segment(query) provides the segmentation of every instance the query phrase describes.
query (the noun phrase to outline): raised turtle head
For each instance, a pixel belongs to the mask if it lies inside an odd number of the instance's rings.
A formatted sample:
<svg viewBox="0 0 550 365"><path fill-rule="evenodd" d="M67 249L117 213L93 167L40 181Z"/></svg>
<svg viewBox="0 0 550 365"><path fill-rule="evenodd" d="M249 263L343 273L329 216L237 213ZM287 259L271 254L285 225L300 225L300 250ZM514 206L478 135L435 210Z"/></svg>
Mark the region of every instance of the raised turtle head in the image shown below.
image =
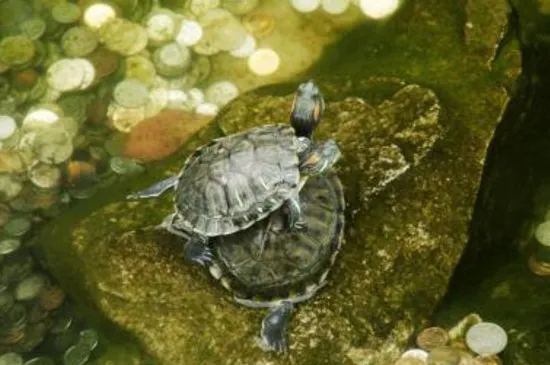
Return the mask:
<svg viewBox="0 0 550 365"><path fill-rule="evenodd" d="M317 85L311 80L307 82L300 84L297 90L291 112L291 124L295 130L298 137L304 137L311 138L312 133L319 123L324 109L324 102L323 97Z"/></svg>

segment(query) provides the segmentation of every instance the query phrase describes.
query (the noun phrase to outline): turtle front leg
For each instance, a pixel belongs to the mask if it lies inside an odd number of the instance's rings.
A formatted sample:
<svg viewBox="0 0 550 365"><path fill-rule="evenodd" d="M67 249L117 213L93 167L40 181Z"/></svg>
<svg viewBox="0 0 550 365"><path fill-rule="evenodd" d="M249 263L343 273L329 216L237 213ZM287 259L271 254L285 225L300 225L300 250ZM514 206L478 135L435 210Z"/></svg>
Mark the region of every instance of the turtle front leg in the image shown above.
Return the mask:
<svg viewBox="0 0 550 365"><path fill-rule="evenodd" d="M153 185L143 190L130 194L125 198L129 199L141 199L146 198L157 197L164 193L168 189L176 185L179 176L173 176L171 177L156 183Z"/></svg>
<svg viewBox="0 0 550 365"><path fill-rule="evenodd" d="M274 351L278 353L286 352L288 347L286 332L287 327L290 321L293 305L291 301L283 301L280 305L276 307L266 316L262 322L262 326L260 334L260 341L259 346L265 351Z"/></svg>
<svg viewBox="0 0 550 365"><path fill-rule="evenodd" d="M303 230L307 228L307 224L302 211L299 198L299 195L294 196L296 197L291 198L286 201L286 205L288 212L288 218L289 230L294 231L298 231Z"/></svg>
<svg viewBox="0 0 550 365"><path fill-rule="evenodd" d="M335 141L333 140L326 140L323 144L319 145L312 150L310 154L306 155L300 166L301 173L312 175L322 174L326 170L334 165L338 161L341 156L341 153Z"/></svg>
<svg viewBox="0 0 550 365"><path fill-rule="evenodd" d="M208 238L205 236L196 235L192 235L189 239L184 246L184 257L188 260L195 263L199 264L200 266L204 266L208 263L212 261L213 255L208 245Z"/></svg>

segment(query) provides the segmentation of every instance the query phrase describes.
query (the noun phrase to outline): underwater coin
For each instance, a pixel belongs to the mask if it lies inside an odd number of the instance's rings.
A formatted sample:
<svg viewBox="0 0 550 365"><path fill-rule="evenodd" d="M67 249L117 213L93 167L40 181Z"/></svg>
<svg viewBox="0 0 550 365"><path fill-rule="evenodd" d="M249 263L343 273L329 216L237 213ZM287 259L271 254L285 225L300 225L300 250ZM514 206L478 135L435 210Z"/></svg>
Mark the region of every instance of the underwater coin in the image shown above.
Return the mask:
<svg viewBox="0 0 550 365"><path fill-rule="evenodd" d="M18 237L24 235L30 229L31 225L30 219L26 217L14 217L4 225L4 232L11 236Z"/></svg>
<svg viewBox="0 0 550 365"><path fill-rule="evenodd" d="M0 365L22 365L24 364L23 357L20 355L16 353L12 352L8 352L3 355L0 356Z"/></svg>
<svg viewBox="0 0 550 365"><path fill-rule="evenodd" d="M448 347L440 347L432 350L429 354L427 358L427 365L460 365L461 359L460 352L454 348Z"/></svg>
<svg viewBox="0 0 550 365"><path fill-rule="evenodd" d="M425 329L417 336L416 341L417 345L422 349L429 350L446 345L449 341L449 337L446 331L439 327L431 327Z"/></svg>
<svg viewBox="0 0 550 365"><path fill-rule="evenodd" d="M321 0L291 0L291 6L301 13L308 13L313 11L317 9L321 4Z"/></svg>
<svg viewBox="0 0 550 365"><path fill-rule="evenodd" d="M350 0L322 0L321 6L324 11L330 14L336 15L344 13L348 8L350 4Z"/></svg>
<svg viewBox="0 0 550 365"><path fill-rule="evenodd" d="M38 274L34 274L25 279L17 284L15 288L15 299L20 301L33 299L37 297L40 292L46 284L47 280L43 275Z"/></svg>
<svg viewBox="0 0 550 365"><path fill-rule="evenodd" d="M124 107L133 108L143 106L147 102L148 98L148 88L139 81L134 79L125 79L116 85L113 92L113 96L117 104Z"/></svg>
<svg viewBox="0 0 550 365"><path fill-rule="evenodd" d="M86 25L94 29L99 29L108 22L112 20L116 17L116 12L114 8L108 4L104 3L95 3L86 8L84 12L83 20Z"/></svg>
<svg viewBox="0 0 550 365"><path fill-rule="evenodd" d="M60 23L65 24L69 24L78 21L81 15L81 10L79 6L75 4L67 2L62 2L52 8L51 13L54 20Z"/></svg>
<svg viewBox="0 0 550 365"><path fill-rule="evenodd" d="M53 63L47 70L46 74L48 85L53 88L62 92L64 92L78 89L82 84L84 80L86 70L79 64L72 61L74 60L65 58L66 59L61 59Z"/></svg>
<svg viewBox="0 0 550 365"><path fill-rule="evenodd" d="M21 243L19 239L11 238L5 238L1 240L0 241L0 255L6 255L11 253L17 250L21 245Z"/></svg>
<svg viewBox="0 0 550 365"><path fill-rule="evenodd" d="M36 40L40 38L45 33L46 29L46 23L42 18L38 17L34 17L23 21L19 26L19 28L23 34L32 40Z"/></svg>
<svg viewBox="0 0 550 365"><path fill-rule="evenodd" d="M258 12L254 11L249 13L244 16L242 21L245 28L251 35L260 39L268 36L274 31L275 27L275 20L273 15L268 13L262 12Z"/></svg>
<svg viewBox="0 0 550 365"><path fill-rule="evenodd" d="M11 116L7 115L0 115L0 140L3 140L8 138L12 136L15 132L17 128L17 126L16 122Z"/></svg>
<svg viewBox="0 0 550 365"><path fill-rule="evenodd" d="M158 73L161 75L169 77L174 77L182 75L188 69L191 64L191 51L186 47L177 43L173 42L165 45L157 49L153 54L152 58Z"/></svg>
<svg viewBox="0 0 550 365"><path fill-rule="evenodd" d="M48 189L53 188L59 186L61 178L61 173L60 169L56 166L45 164L36 164L29 172L29 178L33 184L40 188Z"/></svg>
<svg viewBox="0 0 550 365"><path fill-rule="evenodd" d="M255 39L252 35L248 34L243 44L238 48L231 51L230 50L230 54L234 57L239 58L244 58L248 57L255 51L256 47L256 43Z"/></svg>
<svg viewBox="0 0 550 365"><path fill-rule="evenodd" d="M0 284L0 316L4 313L6 313L12 307L15 302L15 301L7 285Z"/></svg>
<svg viewBox="0 0 550 365"><path fill-rule="evenodd" d="M91 329L85 329L80 332L79 337L79 341L78 343L82 345L87 347L90 351L92 351L97 347L98 343L98 334L95 330Z"/></svg>
<svg viewBox="0 0 550 365"><path fill-rule="evenodd" d="M210 85L205 91L205 100L209 102L217 105L220 107L224 106L239 95L239 91L236 85L229 81L219 81Z"/></svg>
<svg viewBox="0 0 550 365"><path fill-rule="evenodd" d="M70 57L80 57L88 55L95 50L98 45L99 40L96 34L90 28L82 26L76 26L67 30L63 35L61 39L61 44L65 54Z"/></svg>
<svg viewBox="0 0 550 365"><path fill-rule="evenodd" d="M489 356L497 354L503 350L506 346L508 341L506 332L501 327L494 323L488 322L482 322L472 326L466 334L466 343L471 350L476 353L483 356Z"/></svg>
<svg viewBox="0 0 550 365"><path fill-rule="evenodd" d="M175 37L176 30L176 22L175 15L167 9L158 9L150 14L146 19L144 23L147 31L149 42L152 45L159 45L168 42Z"/></svg>
<svg viewBox="0 0 550 365"><path fill-rule="evenodd" d="M32 40L25 36L19 35L14 36L10 36L3 38L0 42L0 62L9 66L20 66L31 62L36 53L36 47Z"/></svg>
<svg viewBox="0 0 550 365"><path fill-rule="evenodd" d="M179 31L175 36L175 40L178 44L183 45L188 47L193 46L199 42L203 35L203 29L201 25L195 21L186 19L182 21Z"/></svg>
<svg viewBox="0 0 550 365"><path fill-rule="evenodd" d="M70 347L65 352L63 357L63 361L64 365L82 365L87 362L91 353L90 349L86 346L79 343Z"/></svg>
<svg viewBox="0 0 550 365"><path fill-rule="evenodd" d="M241 15L245 14L249 12L259 5L259 0L222 0L222 7L227 10L236 15Z"/></svg>
<svg viewBox="0 0 550 365"><path fill-rule="evenodd" d="M198 114L208 116L213 116L217 114L219 110L219 108L216 104L204 102L205 103L201 103L195 108L195 112Z"/></svg>
<svg viewBox="0 0 550 365"><path fill-rule="evenodd" d="M257 75L261 76L265 76L269 75L273 73L279 68L280 64L280 58L278 54L273 50L268 48L264 48L258 49L248 58L248 66L251 71Z"/></svg>
<svg viewBox="0 0 550 365"><path fill-rule="evenodd" d="M39 131L34 139L32 146L40 161L50 164L58 164L68 159L72 155L73 149L71 138L61 125L55 128L53 127Z"/></svg>
<svg viewBox="0 0 550 365"><path fill-rule="evenodd" d="M426 350L412 348L406 351L401 355L401 359L415 359L420 360L425 363L428 357L428 352L424 351Z"/></svg>
<svg viewBox="0 0 550 365"><path fill-rule="evenodd" d="M73 317L68 314L66 308L62 308L58 314L54 323L50 330L51 333L58 334L62 333L66 331L70 328L73 323Z"/></svg>

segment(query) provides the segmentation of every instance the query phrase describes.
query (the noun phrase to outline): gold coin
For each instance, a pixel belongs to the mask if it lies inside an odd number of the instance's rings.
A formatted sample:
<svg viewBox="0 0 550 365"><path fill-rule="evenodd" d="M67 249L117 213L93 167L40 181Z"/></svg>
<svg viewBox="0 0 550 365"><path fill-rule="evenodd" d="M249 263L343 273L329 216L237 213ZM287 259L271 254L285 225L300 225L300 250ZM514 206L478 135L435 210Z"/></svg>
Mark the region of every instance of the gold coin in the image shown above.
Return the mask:
<svg viewBox="0 0 550 365"><path fill-rule="evenodd" d="M105 24L100 30L100 35L102 40L107 48L113 51L126 56L132 55L138 53L146 48L148 41L148 35L146 30L143 26L121 18L116 18Z"/></svg>
<svg viewBox="0 0 550 365"><path fill-rule="evenodd" d="M33 69L26 69L24 70L17 71L12 74L12 86L18 89L23 90L27 90L33 87L39 78L39 74Z"/></svg>
<svg viewBox="0 0 550 365"><path fill-rule="evenodd" d="M47 288L40 293L39 299L39 303L42 308L47 311L51 311L59 308L62 304L65 298L65 293L60 288L56 286L51 287Z"/></svg>
<svg viewBox="0 0 550 365"><path fill-rule="evenodd" d="M154 85L156 77L156 72L155 67L149 58L139 54L137 55L129 56L126 60L125 76L128 78L135 79L141 82L145 85L150 87Z"/></svg>
<svg viewBox="0 0 550 365"><path fill-rule="evenodd" d="M28 37L17 35L19 36L10 36L3 39L0 43L0 62L1 62L9 66L19 66L31 62L36 52L36 48L33 42Z"/></svg>
<svg viewBox="0 0 550 365"><path fill-rule="evenodd" d="M275 26L275 22L274 17L270 14L262 12L252 12L245 15L242 20L244 26L247 31L255 37L260 39L269 36L273 31Z"/></svg>
<svg viewBox="0 0 550 365"><path fill-rule="evenodd" d="M81 10L79 6L75 4L67 2L65 2L57 5L52 8L51 12L53 19L59 23L66 24L74 23L79 20L81 14Z"/></svg>
<svg viewBox="0 0 550 365"><path fill-rule="evenodd" d="M439 327L431 327L423 330L417 337L416 342L419 347L428 351L433 349L439 347L446 345L449 341L449 337L446 331Z"/></svg>

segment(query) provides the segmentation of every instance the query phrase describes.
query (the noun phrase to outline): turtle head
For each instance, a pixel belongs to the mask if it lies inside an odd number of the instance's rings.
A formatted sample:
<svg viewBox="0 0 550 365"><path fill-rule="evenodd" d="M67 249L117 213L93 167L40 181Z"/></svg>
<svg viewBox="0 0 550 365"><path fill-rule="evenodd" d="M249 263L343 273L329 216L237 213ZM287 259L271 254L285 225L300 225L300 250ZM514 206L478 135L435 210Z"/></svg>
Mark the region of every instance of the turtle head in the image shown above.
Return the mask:
<svg viewBox="0 0 550 365"><path fill-rule="evenodd" d="M313 131L317 126L319 124L324 107L324 102L323 97L317 85L311 80L307 82L300 84L297 90L294 100L291 112L291 124L295 130L298 137L304 137L311 138Z"/></svg>

